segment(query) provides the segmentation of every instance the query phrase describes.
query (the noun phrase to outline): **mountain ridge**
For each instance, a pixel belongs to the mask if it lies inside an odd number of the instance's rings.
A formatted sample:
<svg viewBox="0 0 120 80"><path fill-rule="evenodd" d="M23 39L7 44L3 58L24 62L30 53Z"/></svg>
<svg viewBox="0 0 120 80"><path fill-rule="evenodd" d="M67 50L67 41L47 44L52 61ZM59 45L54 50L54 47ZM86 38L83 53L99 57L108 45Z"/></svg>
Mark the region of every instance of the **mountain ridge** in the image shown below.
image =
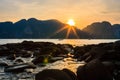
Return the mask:
<svg viewBox="0 0 120 80"><path fill-rule="evenodd" d="M3 38L9 39L10 38L14 39L15 38L32 38L30 39L34 38L39 39L45 38L43 39L54 39L52 38L56 39L58 38L67 39L65 38L72 39L91 39L89 38L94 39L119 39L120 37L120 24L115 24L111 25L111 23L107 21L99 22L95 22L89 25L83 29L81 30L76 27L72 27L67 24L63 23L56 19L43 20L39 20L35 18L30 18L28 19L22 19L14 23L10 21L2 22L0 22L0 36L1 40ZM73 29L75 30L72 30Z"/></svg>

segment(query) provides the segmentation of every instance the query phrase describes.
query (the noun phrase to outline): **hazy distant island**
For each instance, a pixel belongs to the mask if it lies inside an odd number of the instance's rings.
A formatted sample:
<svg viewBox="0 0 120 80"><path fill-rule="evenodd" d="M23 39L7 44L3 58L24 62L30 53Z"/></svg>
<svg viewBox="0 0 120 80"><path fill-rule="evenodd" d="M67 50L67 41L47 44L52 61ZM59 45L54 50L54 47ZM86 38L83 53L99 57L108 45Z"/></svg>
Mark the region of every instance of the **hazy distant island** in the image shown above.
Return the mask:
<svg viewBox="0 0 120 80"><path fill-rule="evenodd" d="M120 24L113 24L113 25L109 22L105 21L101 22L96 22L89 25L83 29L81 30L76 27L72 27L72 29L70 25L66 24L54 19L48 20L38 20L35 18L31 18L27 20L26 19L22 19L19 21L14 23L9 21L5 22L0 22L0 38L3 39L7 39L14 38L12 39L21 38L28 38L28 39L32 38L39 39L37 38L42 39L42 38L47 39L67 39L65 38L72 39L78 39L76 38L83 39L120 39Z"/></svg>

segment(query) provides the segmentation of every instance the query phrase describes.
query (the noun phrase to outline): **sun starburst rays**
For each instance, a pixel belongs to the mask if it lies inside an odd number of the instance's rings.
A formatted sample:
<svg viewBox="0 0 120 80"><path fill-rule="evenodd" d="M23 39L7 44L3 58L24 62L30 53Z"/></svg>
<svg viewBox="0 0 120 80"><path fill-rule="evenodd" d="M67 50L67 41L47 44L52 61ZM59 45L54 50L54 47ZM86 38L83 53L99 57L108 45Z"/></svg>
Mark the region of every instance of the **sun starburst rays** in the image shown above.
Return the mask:
<svg viewBox="0 0 120 80"><path fill-rule="evenodd" d="M71 31L71 28L68 28L66 36L66 40L68 38Z"/></svg>
<svg viewBox="0 0 120 80"><path fill-rule="evenodd" d="M51 35L50 35L46 38L51 38L58 34L59 33L65 30L66 28L67 30L66 34L65 39L68 39L70 37L70 33L71 34L74 34L75 38L79 39L79 37L75 28L75 27L68 25L65 26L55 32ZM73 32L74 33L72 33L72 32ZM61 33L61 35L62 35L62 34Z"/></svg>

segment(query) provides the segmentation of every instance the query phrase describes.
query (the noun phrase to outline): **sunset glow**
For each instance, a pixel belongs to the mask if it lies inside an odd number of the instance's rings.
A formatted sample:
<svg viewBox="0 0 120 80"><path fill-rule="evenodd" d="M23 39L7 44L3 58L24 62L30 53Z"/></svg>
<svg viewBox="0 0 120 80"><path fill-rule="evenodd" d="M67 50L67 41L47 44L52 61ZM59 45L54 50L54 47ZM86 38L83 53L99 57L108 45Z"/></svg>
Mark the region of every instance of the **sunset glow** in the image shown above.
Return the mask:
<svg viewBox="0 0 120 80"><path fill-rule="evenodd" d="M76 27L82 29L94 22L107 21L111 22L113 24L120 23L120 17L119 19L120 13L120 8L119 10L120 4L120 0L91 0L93 1L87 0L64 0L66 1L58 0L1 0L0 3L0 22L9 21L16 22L22 19L27 19L32 18L30 17L36 18L40 20L43 20L56 19L64 23L65 23L69 20L68 19L74 18L75 22ZM71 24L71 25L75 25L74 24L73 22L69 24Z"/></svg>
<svg viewBox="0 0 120 80"><path fill-rule="evenodd" d="M71 26L75 26L75 23L73 19L69 19L67 23L68 24Z"/></svg>

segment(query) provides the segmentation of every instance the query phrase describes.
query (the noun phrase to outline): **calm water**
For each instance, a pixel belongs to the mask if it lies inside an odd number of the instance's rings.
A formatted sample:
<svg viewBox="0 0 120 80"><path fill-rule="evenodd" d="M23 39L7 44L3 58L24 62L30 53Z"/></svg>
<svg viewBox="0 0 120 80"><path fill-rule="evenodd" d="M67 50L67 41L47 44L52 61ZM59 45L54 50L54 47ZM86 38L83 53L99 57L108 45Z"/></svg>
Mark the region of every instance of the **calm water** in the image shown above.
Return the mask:
<svg viewBox="0 0 120 80"><path fill-rule="evenodd" d="M33 41L37 42L35 41L40 42L53 42L57 44L59 43L62 44L70 44L80 46L89 44L93 44L104 43L114 42L115 41L120 40L120 39L0 39L0 44L12 43L16 43L21 42L25 40L29 41Z"/></svg>

